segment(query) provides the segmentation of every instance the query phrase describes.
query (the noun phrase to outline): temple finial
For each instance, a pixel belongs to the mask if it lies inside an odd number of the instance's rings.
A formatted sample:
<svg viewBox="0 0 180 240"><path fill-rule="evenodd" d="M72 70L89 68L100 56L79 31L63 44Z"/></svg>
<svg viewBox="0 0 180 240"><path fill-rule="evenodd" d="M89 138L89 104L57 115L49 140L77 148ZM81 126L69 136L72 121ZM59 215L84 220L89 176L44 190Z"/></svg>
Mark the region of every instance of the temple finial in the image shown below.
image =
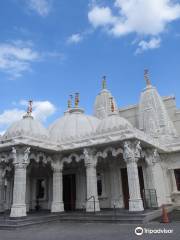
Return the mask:
<svg viewBox="0 0 180 240"><path fill-rule="evenodd" d="M28 101L27 115L27 116L31 116L32 112L32 107L33 101L31 100Z"/></svg>
<svg viewBox="0 0 180 240"><path fill-rule="evenodd" d="M113 114L115 110L114 104L113 97L110 97L111 111Z"/></svg>
<svg viewBox="0 0 180 240"><path fill-rule="evenodd" d="M72 108L72 102L73 96L71 95L69 95L68 104L68 109Z"/></svg>
<svg viewBox="0 0 180 240"><path fill-rule="evenodd" d="M149 76L149 71L150 70L146 69L144 71L144 78L146 82L146 86L150 86L151 84Z"/></svg>
<svg viewBox="0 0 180 240"><path fill-rule="evenodd" d="M106 89L107 87L107 85L106 76L103 76L102 87L102 89Z"/></svg>
<svg viewBox="0 0 180 240"><path fill-rule="evenodd" d="M79 104L79 93L75 93L75 108L78 108Z"/></svg>

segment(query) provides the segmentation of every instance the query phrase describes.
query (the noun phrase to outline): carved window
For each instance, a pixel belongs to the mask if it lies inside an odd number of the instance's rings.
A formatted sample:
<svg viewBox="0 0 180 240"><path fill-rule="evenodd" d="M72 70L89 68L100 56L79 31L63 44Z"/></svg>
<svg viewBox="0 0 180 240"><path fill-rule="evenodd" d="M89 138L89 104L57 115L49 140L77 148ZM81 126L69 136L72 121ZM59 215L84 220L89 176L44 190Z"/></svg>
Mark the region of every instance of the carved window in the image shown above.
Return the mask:
<svg viewBox="0 0 180 240"><path fill-rule="evenodd" d="M179 192L180 190L180 169L175 169L174 172L176 181L177 189Z"/></svg>

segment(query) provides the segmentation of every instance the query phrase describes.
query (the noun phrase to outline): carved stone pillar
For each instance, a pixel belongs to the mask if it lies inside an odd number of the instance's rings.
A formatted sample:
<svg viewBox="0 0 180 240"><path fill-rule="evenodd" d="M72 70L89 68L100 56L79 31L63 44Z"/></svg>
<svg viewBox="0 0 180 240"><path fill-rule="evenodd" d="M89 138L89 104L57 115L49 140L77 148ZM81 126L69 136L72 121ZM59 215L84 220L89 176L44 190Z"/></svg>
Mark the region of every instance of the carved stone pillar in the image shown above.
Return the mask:
<svg viewBox="0 0 180 240"><path fill-rule="evenodd" d="M92 149L84 149L84 156L86 171L86 175L87 191L87 195L86 210L87 212L100 211L99 201L98 197L97 186L97 176L96 167L97 161L94 155L94 153Z"/></svg>
<svg viewBox="0 0 180 240"><path fill-rule="evenodd" d="M4 180L3 175L4 171L1 165L0 168L0 212L3 212L4 210Z"/></svg>
<svg viewBox="0 0 180 240"><path fill-rule="evenodd" d="M13 198L13 203L11 209L10 217L22 217L26 216L26 170L27 166L29 163L29 158L30 148L13 148L13 152L12 150L13 155L14 173L14 179Z"/></svg>
<svg viewBox="0 0 180 240"><path fill-rule="evenodd" d="M63 194L62 174L63 166L61 162L60 163L60 158L56 157L56 160L52 162L53 176L53 199L51 208L51 212L62 212L64 211Z"/></svg>
<svg viewBox="0 0 180 240"><path fill-rule="evenodd" d="M165 184L162 166L161 166L160 162L160 158L158 153L157 150L154 150L150 149L145 151L145 159L147 164L147 168L146 171L148 175L148 180L149 184L148 185L150 189L154 189L156 190L157 200L158 206L161 206L163 204L167 203L166 198L166 193Z"/></svg>
<svg viewBox="0 0 180 240"><path fill-rule="evenodd" d="M111 194L111 207L112 209L115 205L116 208L123 208L124 203L123 202L122 185L121 178L121 174L120 169L115 163L111 163L109 166L110 170L110 176Z"/></svg>
<svg viewBox="0 0 180 240"><path fill-rule="evenodd" d="M129 201L129 211L142 211L144 210L140 192L140 186L138 172L137 161L139 160L141 151L140 142L130 142L128 141L124 143L124 151L123 155L125 162L126 160L128 177L129 193L130 196Z"/></svg>

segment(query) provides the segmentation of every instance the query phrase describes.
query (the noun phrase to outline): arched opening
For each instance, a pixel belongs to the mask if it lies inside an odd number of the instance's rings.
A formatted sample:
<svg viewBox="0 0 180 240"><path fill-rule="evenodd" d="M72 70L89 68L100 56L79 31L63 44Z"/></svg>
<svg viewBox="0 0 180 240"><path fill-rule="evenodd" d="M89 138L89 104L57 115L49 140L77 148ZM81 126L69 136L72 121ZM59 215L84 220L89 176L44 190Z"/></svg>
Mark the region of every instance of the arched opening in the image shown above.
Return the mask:
<svg viewBox="0 0 180 240"><path fill-rule="evenodd" d="M50 164L44 164L43 161L37 162L33 160L32 159L27 169L27 177L26 196L26 200L27 212L30 211L50 210L51 209L52 197L52 170Z"/></svg>
<svg viewBox="0 0 180 240"><path fill-rule="evenodd" d="M64 163L63 172L63 194L64 210L67 211L71 211L83 209L85 205L86 193L86 182L85 169L84 162L85 161L81 160L77 162L76 161L75 157L72 157L71 162L66 162Z"/></svg>

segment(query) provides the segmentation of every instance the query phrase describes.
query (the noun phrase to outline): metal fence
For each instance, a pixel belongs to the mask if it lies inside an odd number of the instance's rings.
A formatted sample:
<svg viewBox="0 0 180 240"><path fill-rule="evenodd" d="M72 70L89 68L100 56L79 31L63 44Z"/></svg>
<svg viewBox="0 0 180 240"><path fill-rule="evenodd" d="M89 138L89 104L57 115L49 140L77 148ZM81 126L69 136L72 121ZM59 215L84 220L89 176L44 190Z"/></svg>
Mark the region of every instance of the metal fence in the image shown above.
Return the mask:
<svg viewBox="0 0 180 240"><path fill-rule="evenodd" d="M144 189L143 192L144 208L149 209L158 208L157 197L156 190L154 189Z"/></svg>

